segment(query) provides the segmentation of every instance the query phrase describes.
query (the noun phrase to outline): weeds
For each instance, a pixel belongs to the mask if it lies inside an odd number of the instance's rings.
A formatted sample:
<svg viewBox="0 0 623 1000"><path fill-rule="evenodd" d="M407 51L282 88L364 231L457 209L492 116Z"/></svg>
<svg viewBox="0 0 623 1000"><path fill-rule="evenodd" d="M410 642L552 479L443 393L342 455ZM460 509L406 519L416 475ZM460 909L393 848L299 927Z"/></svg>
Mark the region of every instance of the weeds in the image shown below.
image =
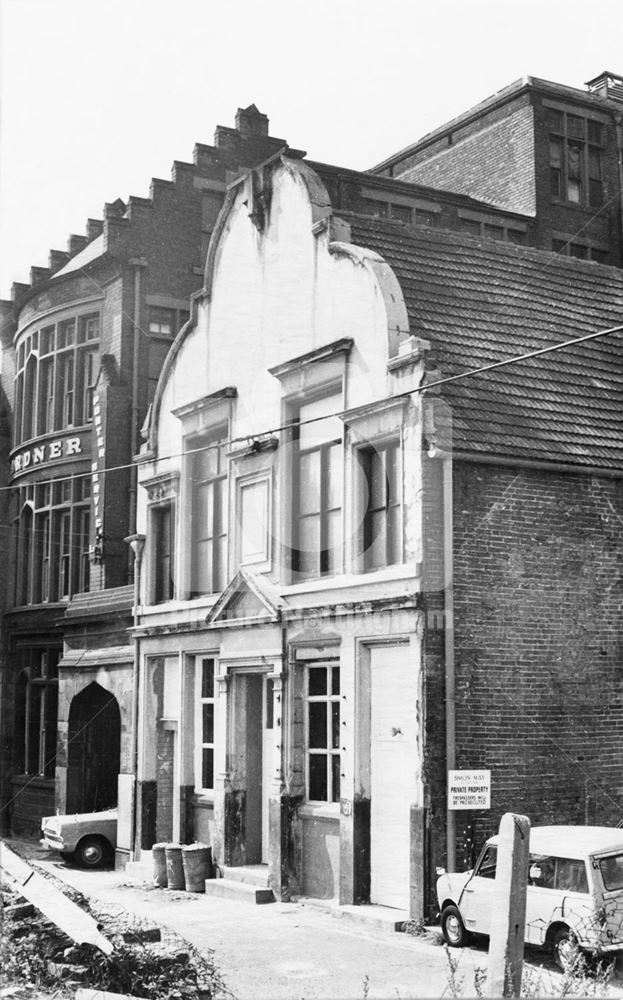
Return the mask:
<svg viewBox="0 0 623 1000"><path fill-rule="evenodd" d="M592 966L582 953L578 953L572 965L560 976L553 976L545 969L536 970L524 965L521 989L521 997L531 1000L538 998L559 998L576 997L589 999L609 996L609 983L613 976L614 966L601 963ZM447 983L448 994L455 998L461 998L465 996L483 998L485 994L487 970L483 968L475 968L473 989L463 992L464 978L458 975L459 959L454 957L448 946L444 945L449 968Z"/></svg>

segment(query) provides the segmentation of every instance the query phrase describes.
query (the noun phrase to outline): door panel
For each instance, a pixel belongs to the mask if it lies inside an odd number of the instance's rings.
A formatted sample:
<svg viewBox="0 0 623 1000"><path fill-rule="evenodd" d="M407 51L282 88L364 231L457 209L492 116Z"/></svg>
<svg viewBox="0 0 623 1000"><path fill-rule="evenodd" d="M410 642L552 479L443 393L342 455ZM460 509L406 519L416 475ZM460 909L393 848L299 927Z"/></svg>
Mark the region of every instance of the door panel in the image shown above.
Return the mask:
<svg viewBox="0 0 623 1000"><path fill-rule="evenodd" d="M414 657L408 645L388 647L372 647L371 655L371 902L404 909L409 909L411 855L410 806L418 801L418 775L420 770L417 709L418 679Z"/></svg>

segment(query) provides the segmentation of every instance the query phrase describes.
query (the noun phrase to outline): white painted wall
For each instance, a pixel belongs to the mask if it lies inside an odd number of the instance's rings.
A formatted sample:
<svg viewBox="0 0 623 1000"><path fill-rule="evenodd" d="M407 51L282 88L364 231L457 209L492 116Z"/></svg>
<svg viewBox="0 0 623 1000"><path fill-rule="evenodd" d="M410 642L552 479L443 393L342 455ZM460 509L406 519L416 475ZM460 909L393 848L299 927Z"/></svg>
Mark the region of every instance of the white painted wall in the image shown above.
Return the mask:
<svg viewBox="0 0 623 1000"><path fill-rule="evenodd" d="M386 366L388 354L388 310L377 274L390 271L374 254L351 253L342 243L336 252L330 252L328 227L314 234L312 205L305 175L311 171L297 161L285 159L274 167L270 214L265 230L259 232L248 215L249 179L241 183L216 247L211 296L199 302L196 326L187 333L161 391L157 437L158 460L139 468L139 480L181 467L182 425L171 411L233 384L238 390L231 436L256 435L282 424L282 385L267 369L346 336L355 341L348 360L344 404L348 409L385 397L394 390ZM146 492L139 489L138 531L146 532Z"/></svg>

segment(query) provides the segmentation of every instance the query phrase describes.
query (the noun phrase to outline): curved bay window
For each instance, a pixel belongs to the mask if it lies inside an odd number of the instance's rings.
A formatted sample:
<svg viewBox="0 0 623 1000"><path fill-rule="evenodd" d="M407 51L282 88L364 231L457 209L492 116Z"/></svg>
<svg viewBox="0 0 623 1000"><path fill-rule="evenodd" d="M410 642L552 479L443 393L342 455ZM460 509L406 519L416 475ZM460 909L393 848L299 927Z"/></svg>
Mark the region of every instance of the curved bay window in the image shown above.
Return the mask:
<svg viewBox="0 0 623 1000"><path fill-rule="evenodd" d="M23 486L19 490L18 543L16 603L22 605L45 603L68 599L75 593L89 590L90 495L90 479L88 475L79 476Z"/></svg>
<svg viewBox="0 0 623 1000"><path fill-rule="evenodd" d="M19 674L17 679L15 708L15 738L16 768L19 773L54 778L56 753L58 695L58 662L61 650L46 647L42 648L22 648L17 651Z"/></svg>
<svg viewBox="0 0 623 1000"><path fill-rule="evenodd" d="M28 333L20 342L17 353L15 436L15 445L43 434L89 423L93 414L93 391L99 368L99 315L86 314L64 319Z"/></svg>

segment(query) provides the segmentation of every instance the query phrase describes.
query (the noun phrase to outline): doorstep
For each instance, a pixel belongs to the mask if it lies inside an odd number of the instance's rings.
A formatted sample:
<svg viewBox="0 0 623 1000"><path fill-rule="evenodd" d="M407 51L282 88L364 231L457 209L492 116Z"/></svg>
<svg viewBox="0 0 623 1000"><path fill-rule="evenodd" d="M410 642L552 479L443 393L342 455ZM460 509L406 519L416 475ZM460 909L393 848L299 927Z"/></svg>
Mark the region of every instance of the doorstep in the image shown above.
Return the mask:
<svg viewBox="0 0 623 1000"><path fill-rule="evenodd" d="M404 926L410 919L408 911L376 904L368 904L354 905L350 904L340 905L334 900L324 900L316 898L297 896L293 900L301 905L313 907L328 913L335 918L366 926L387 933L396 933L404 931Z"/></svg>

